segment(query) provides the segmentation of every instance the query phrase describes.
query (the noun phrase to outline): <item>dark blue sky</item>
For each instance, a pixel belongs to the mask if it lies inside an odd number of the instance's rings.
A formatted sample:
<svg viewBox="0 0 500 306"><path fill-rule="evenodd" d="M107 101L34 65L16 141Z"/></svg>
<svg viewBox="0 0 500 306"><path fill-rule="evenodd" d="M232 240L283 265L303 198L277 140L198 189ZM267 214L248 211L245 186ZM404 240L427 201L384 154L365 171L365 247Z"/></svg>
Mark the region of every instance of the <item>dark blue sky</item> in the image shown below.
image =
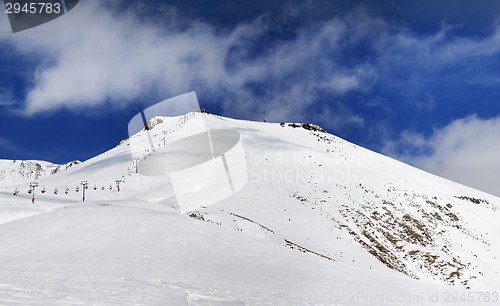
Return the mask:
<svg viewBox="0 0 500 306"><path fill-rule="evenodd" d="M12 34L4 13L0 17L0 159L38 159L61 163L74 159L85 160L110 148L127 135L127 122L141 109L175 95L195 90L202 105L212 112L226 116L260 120L263 116L276 121L305 121L319 124L330 132L355 143L414 164L427 170L459 180L467 176L465 169L458 174L451 170L462 164L474 165L478 158L470 155L478 145L478 136L470 131L483 130L482 137L496 136L500 114L500 18L500 1L388 1L200 1L92 1L83 1L65 16L34 29ZM496 150L499 146L495 142L482 151L491 153L480 158L490 162L484 169L499 167ZM466 157L451 162L445 155L456 149Z"/></svg>

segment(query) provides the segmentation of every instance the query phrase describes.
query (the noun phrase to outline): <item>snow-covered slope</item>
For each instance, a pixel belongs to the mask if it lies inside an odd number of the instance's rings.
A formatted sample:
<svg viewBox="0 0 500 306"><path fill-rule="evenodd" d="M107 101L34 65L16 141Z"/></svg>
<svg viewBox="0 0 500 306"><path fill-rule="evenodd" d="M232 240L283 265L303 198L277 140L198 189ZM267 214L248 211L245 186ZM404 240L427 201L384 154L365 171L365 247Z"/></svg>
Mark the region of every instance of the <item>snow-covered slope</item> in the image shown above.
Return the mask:
<svg viewBox="0 0 500 306"><path fill-rule="evenodd" d="M478 304L498 301L499 275L500 269L496 261L500 248L497 238L500 233L500 199L493 196L435 176L360 147L326 133L314 125L262 123L237 120L205 114L192 113L185 116L153 119L146 129L124 141L117 147L94 158L49 176L39 178L35 204L31 204L32 194L27 193L29 184L19 186L20 192L16 197L12 193L18 184L3 181L0 191L0 304L130 304L179 305L190 304L235 305L252 304L414 305L444 303L456 297L454 305L469 304L471 297ZM211 130L233 130L240 136L245 162L246 184L239 190L233 182L230 193L224 192L223 180L215 180L209 185L195 185L206 173L199 171L187 179L193 182L193 195L203 198L206 204L184 212L172 176L153 174L150 168L174 165L177 170L202 162L199 144L200 123ZM212 132L212 142L226 145L227 135ZM236 178L230 167L233 159L226 153L224 160L229 178ZM211 201L214 188L220 193L222 201ZM87 181L89 188L84 191L81 181Z"/></svg>

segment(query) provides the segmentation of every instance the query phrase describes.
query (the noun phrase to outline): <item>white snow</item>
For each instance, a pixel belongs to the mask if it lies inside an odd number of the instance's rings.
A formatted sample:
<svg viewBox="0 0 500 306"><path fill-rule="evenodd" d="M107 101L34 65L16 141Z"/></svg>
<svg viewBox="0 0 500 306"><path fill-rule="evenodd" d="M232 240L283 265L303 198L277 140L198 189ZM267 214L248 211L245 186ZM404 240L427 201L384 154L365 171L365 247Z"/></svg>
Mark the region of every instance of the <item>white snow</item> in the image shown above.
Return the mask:
<svg viewBox="0 0 500 306"><path fill-rule="evenodd" d="M143 130L113 149L87 161L50 175L39 177L33 205L28 191L31 180L13 174L0 180L0 305L285 305L438 305L455 300L454 305L468 305L471 298L478 305L498 303L499 279L499 198L427 173L322 132L272 123L250 122L197 113L190 114L184 123L184 116L158 119L149 131ZM227 180L214 181L193 191L197 201L213 205L198 205L188 212L183 211L168 175L141 173L141 166L163 167L159 152L163 152L175 169L185 168L189 150L174 146L175 152L169 151L168 146L193 135L200 125L200 119L210 129L229 129L239 133L245 154L247 183L234 194L226 189ZM85 180L90 184L83 203L80 182ZM1 161L1 169L13 173L12 161ZM220 201L211 202L213 190L219 190ZM137 175L133 157L141 158ZM12 195L17 186L20 194ZM168 131L164 141L162 130ZM116 184L121 179L119 192Z"/></svg>

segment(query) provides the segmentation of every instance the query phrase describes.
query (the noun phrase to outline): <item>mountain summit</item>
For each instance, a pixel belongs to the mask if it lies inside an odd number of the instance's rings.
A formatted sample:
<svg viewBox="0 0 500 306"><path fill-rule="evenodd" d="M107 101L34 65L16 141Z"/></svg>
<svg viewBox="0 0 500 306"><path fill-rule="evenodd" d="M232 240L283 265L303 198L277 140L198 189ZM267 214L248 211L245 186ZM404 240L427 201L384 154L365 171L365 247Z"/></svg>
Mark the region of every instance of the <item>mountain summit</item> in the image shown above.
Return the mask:
<svg viewBox="0 0 500 306"><path fill-rule="evenodd" d="M498 241L500 199L496 197L436 176L350 143L311 124L250 122L201 113L190 113L179 117L154 117L143 129L114 148L89 160L49 175L28 176L39 184L31 190L29 182L14 179L16 170L0 181L0 264L0 304L31 304L42 299L44 303L115 304L201 304L220 305L267 304L339 304L414 305L444 303L451 293L484 292L492 302L500 285L497 258L500 248Z"/></svg>

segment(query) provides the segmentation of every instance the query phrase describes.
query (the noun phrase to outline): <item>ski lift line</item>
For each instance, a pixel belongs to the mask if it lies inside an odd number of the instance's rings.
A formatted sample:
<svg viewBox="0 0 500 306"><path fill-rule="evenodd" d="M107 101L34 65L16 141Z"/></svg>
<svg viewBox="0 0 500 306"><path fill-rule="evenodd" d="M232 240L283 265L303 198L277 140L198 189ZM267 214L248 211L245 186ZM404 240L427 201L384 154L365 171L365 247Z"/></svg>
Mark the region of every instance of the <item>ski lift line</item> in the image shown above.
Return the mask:
<svg viewBox="0 0 500 306"><path fill-rule="evenodd" d="M36 202L35 201L35 188L40 186L38 182L33 182L35 183L30 183L28 191L29 192L27 193L32 195L32 203ZM65 186L67 187L58 188L61 186L53 186L48 188L54 188L52 192L56 195L58 194L60 190L65 192L65 194L69 194L70 188L71 187ZM76 186L75 191L79 193L80 188L82 188L83 195L84 194L85 194L85 189L89 189L87 181L82 181L81 183L82 187L78 185ZM125 183L124 176L125 175L122 175L122 179L114 181L116 182L118 188L121 189L119 185L121 183ZM13 195L15 195L19 194L19 189L17 186L15 190L14 189ZM42 187L41 193L45 193L49 190L46 187ZM114 184L109 184L110 190L114 189L113 188L112 185ZM95 186L94 190L98 190L97 185L96 183ZM104 184L103 186L102 184L101 190L105 190Z"/></svg>
<svg viewBox="0 0 500 306"><path fill-rule="evenodd" d="M38 182L32 182L34 183L30 183L30 186L29 193L32 194L32 203L35 203L35 190L37 186L38 188Z"/></svg>
<svg viewBox="0 0 500 306"><path fill-rule="evenodd" d="M88 189L88 182L86 181L81 181L82 189L82 201L85 201L85 190Z"/></svg>

